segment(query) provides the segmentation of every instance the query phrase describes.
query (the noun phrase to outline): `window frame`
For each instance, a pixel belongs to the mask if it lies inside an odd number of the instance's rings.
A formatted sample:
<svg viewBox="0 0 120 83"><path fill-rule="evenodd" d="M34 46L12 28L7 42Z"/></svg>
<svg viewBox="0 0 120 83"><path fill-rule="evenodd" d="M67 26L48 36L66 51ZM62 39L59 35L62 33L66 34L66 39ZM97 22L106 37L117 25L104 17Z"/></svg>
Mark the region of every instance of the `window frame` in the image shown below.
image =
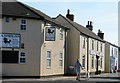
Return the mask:
<svg viewBox="0 0 120 83"><path fill-rule="evenodd" d="M84 36L83 41L83 48L85 48L85 44L86 38Z"/></svg>
<svg viewBox="0 0 120 83"><path fill-rule="evenodd" d="M103 58L101 56L100 61L100 67L103 68L103 64L102 61L103 63Z"/></svg>
<svg viewBox="0 0 120 83"><path fill-rule="evenodd" d="M101 42L100 51L103 52L103 44Z"/></svg>
<svg viewBox="0 0 120 83"><path fill-rule="evenodd" d="M50 50L47 50L46 64L47 68L51 68L51 51ZM48 55L49 52L49 55ZM48 57L49 56L49 57ZM49 63L48 63L49 62Z"/></svg>
<svg viewBox="0 0 120 83"><path fill-rule="evenodd" d="M91 67L93 70L94 66L94 56L92 56L91 59Z"/></svg>
<svg viewBox="0 0 120 83"><path fill-rule="evenodd" d="M59 67L63 67L63 53L61 51L59 54ZM62 61L62 65L61 63ZM61 56L61 54L62 54L62 55Z"/></svg>
<svg viewBox="0 0 120 83"><path fill-rule="evenodd" d="M99 44L97 40L97 51L99 51Z"/></svg>
<svg viewBox="0 0 120 83"><path fill-rule="evenodd" d="M92 40L92 50L94 50L94 40Z"/></svg>
<svg viewBox="0 0 120 83"><path fill-rule="evenodd" d="M26 55L25 52L19 52L19 64L26 64ZM23 60L23 62L21 62L21 58L22 59L25 59L25 61ZM24 56L21 55L24 54Z"/></svg>
<svg viewBox="0 0 120 83"><path fill-rule="evenodd" d="M21 19L20 22L20 30L22 31L26 31L27 29L27 20L25 19ZM25 21L25 23L23 22L21 21ZM24 26L26 27L21 27Z"/></svg>
<svg viewBox="0 0 120 83"><path fill-rule="evenodd" d="M59 32L60 36L60 40L63 40L64 36L64 32L63 29L60 29L60 34Z"/></svg>
<svg viewBox="0 0 120 83"><path fill-rule="evenodd" d="M82 66L85 70L85 55L83 55L82 58Z"/></svg>

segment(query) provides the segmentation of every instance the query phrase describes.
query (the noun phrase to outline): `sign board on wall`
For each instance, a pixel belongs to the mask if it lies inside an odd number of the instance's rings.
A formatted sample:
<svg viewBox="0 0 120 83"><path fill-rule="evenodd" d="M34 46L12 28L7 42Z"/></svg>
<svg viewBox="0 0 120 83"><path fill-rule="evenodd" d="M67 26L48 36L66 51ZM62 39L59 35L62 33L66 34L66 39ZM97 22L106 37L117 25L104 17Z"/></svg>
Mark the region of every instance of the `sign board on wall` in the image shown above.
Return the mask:
<svg viewBox="0 0 120 83"><path fill-rule="evenodd" d="M55 41L55 27L53 26L47 26L46 28L46 32L45 36L46 34L45 39L47 41Z"/></svg>
<svg viewBox="0 0 120 83"><path fill-rule="evenodd" d="M20 46L20 34L10 34L12 33L8 34L9 33L5 34L4 33L0 34L0 47L5 48L19 48Z"/></svg>
<svg viewBox="0 0 120 83"><path fill-rule="evenodd" d="M96 55L97 54L95 50L91 50L88 52L92 55Z"/></svg>

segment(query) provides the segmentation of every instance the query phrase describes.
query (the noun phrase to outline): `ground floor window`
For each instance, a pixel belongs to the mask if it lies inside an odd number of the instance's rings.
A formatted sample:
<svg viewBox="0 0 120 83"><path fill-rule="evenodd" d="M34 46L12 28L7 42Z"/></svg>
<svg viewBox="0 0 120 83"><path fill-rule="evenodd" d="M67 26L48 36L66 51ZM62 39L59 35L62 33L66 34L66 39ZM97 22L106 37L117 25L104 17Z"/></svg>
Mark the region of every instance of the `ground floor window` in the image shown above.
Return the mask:
<svg viewBox="0 0 120 83"><path fill-rule="evenodd" d="M50 68L51 66L51 51L47 51L47 68Z"/></svg>
<svg viewBox="0 0 120 83"><path fill-rule="evenodd" d="M91 63L91 67L94 68L94 56L92 56Z"/></svg>
<svg viewBox="0 0 120 83"><path fill-rule="evenodd" d="M59 56L59 66L62 67L63 65L63 53L60 53Z"/></svg>
<svg viewBox="0 0 120 83"><path fill-rule="evenodd" d="M82 58L82 65L84 69L85 67L85 55L83 55Z"/></svg>
<svg viewBox="0 0 120 83"><path fill-rule="evenodd" d="M19 63L21 64L25 64L26 62L25 52L20 52L19 59Z"/></svg>
<svg viewBox="0 0 120 83"><path fill-rule="evenodd" d="M103 59L101 56L100 61L100 66L102 69L102 65Z"/></svg>
<svg viewBox="0 0 120 83"><path fill-rule="evenodd" d="M0 51L0 56L1 60L0 58L0 63L7 63L18 64L19 62L18 63L19 55L19 51L11 51L3 50L5 51Z"/></svg>

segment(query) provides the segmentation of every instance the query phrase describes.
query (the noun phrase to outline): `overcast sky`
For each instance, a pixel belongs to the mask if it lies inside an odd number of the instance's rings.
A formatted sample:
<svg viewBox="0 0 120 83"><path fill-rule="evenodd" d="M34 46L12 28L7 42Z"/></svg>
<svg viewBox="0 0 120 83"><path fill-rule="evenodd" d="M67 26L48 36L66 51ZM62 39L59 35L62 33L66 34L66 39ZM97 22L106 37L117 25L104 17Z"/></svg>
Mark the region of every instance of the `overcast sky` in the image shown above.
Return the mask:
<svg viewBox="0 0 120 83"><path fill-rule="evenodd" d="M97 34L99 28L104 34L104 40L105 40L113 44L118 45L118 0L103 0L102 2L102 0L98 2L99 1L91 0L79 0L81 1L77 0L70 0L72 1L64 0L60 0L59 2L55 0L47 1L49 0L35 0L31 2L32 1L26 0L17 0L20 1L39 10L48 15L51 17L55 17L60 14L63 14L61 15L66 16L67 10L68 9L70 9L70 12L72 15L73 13L75 18L74 21L84 26L86 26L88 20L93 21L93 32Z"/></svg>

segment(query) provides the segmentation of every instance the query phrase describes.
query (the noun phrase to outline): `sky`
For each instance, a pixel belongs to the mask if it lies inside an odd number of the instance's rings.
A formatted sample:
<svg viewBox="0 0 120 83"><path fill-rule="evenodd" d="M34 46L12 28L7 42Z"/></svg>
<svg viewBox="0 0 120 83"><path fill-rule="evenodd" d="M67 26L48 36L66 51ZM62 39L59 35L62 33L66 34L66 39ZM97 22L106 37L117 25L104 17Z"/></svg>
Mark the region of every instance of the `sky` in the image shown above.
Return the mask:
<svg viewBox="0 0 120 83"><path fill-rule="evenodd" d="M51 17L55 17L59 15L59 14L63 14L61 15L66 16L68 8L69 10L70 8L70 13L74 15L74 21L80 24L81 25L86 26L87 22L88 21L92 21L93 23L93 32L97 34L99 28L104 34L104 40L105 40L113 44L118 45L118 0L105 0L101 1L89 0L90 1L86 0L70 0L72 1L64 0L57 1L55 0L50 0L52 1L47 0L41 1L43 0L35 0L31 2L32 1L26 0L17 0L21 2L22 2L39 10Z"/></svg>

